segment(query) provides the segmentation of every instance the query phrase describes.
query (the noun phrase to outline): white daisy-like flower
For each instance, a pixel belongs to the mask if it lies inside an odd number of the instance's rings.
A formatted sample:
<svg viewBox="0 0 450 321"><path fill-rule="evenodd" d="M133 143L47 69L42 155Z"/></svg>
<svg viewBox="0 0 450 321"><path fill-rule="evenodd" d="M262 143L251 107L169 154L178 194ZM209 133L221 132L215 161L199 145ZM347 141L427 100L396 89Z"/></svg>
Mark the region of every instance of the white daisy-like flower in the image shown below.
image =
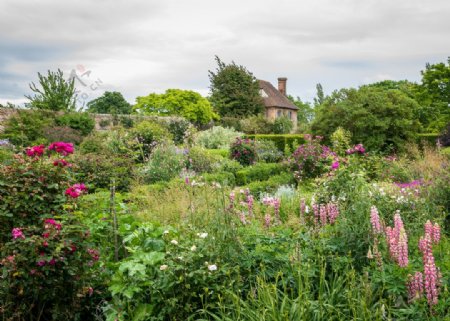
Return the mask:
<svg viewBox="0 0 450 321"><path fill-rule="evenodd" d="M168 267L168 265L161 265L160 268L161 271L163 271L167 269Z"/></svg>
<svg viewBox="0 0 450 321"><path fill-rule="evenodd" d="M211 271L216 271L217 269L217 265L213 264L212 265L208 265L208 270Z"/></svg>
<svg viewBox="0 0 450 321"><path fill-rule="evenodd" d="M197 237L198 236L203 239L207 237L208 235L208 233L204 232L202 233L197 233Z"/></svg>
<svg viewBox="0 0 450 321"><path fill-rule="evenodd" d="M196 251L197 247L194 245L189 249L192 251Z"/></svg>
<svg viewBox="0 0 450 321"><path fill-rule="evenodd" d="M163 235L169 234L169 230L165 230L163 233Z"/></svg>
<svg viewBox="0 0 450 321"><path fill-rule="evenodd" d="M178 241L177 240L173 240L169 243L176 245L178 245Z"/></svg>

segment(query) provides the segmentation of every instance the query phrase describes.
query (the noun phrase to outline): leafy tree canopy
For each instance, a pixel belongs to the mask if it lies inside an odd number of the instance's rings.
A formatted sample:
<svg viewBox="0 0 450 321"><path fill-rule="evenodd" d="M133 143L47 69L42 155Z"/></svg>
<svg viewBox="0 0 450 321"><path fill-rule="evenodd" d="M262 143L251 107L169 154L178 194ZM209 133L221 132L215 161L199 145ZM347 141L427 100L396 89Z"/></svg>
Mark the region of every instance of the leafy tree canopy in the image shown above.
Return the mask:
<svg viewBox="0 0 450 321"><path fill-rule="evenodd" d="M288 94L287 98L295 105L299 108L297 112L297 115L298 123L303 124L307 124L311 122L314 118L314 107L308 102L303 102L300 97L294 97Z"/></svg>
<svg viewBox="0 0 450 321"><path fill-rule="evenodd" d="M88 111L92 113L111 114L131 114L132 110L131 104L127 102L120 92L110 92L106 91L103 95L87 103Z"/></svg>
<svg viewBox="0 0 450 321"><path fill-rule="evenodd" d="M228 65L222 62L217 55L215 58L218 66L215 72L209 70L210 87L211 93L210 100L213 106L221 116L234 117L239 117L256 115L264 111L264 106L263 101L259 93L259 84L257 79L243 66L238 65L234 62Z"/></svg>
<svg viewBox="0 0 450 321"><path fill-rule="evenodd" d="M371 150L380 150L385 151L391 148L399 151L406 141L413 139L421 125L414 115L420 107L417 101L398 89L386 89L375 86L363 86L358 89L343 89L334 92L324 100L322 104L317 107L316 117L312 125L313 133L329 138L334 131L340 126L349 131L352 135L353 143L362 143Z"/></svg>
<svg viewBox="0 0 450 321"><path fill-rule="evenodd" d="M34 96L26 95L25 97L29 99L30 101L28 105L33 108L56 111L67 111L75 109L76 99L74 81L74 79L68 80L64 80L63 73L59 68L57 72L53 72L49 70L47 76L38 73L40 88L33 82L29 85L31 90L36 94Z"/></svg>
<svg viewBox="0 0 450 321"><path fill-rule="evenodd" d="M134 110L145 114L164 116L174 115L181 116L196 124L205 124L214 119L218 119L218 115L213 110L209 101L198 93L190 90L169 89L163 94L159 94L153 93L143 97L136 97L136 103L133 107Z"/></svg>

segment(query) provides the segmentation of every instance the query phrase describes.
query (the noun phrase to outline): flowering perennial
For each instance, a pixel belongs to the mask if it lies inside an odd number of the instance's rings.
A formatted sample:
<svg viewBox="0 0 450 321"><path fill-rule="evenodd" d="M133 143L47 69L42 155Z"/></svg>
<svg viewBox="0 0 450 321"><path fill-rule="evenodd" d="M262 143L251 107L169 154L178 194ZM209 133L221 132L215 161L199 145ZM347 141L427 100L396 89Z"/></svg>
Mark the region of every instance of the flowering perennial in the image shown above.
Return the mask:
<svg viewBox="0 0 450 321"><path fill-rule="evenodd" d="M423 280L423 275L421 272L417 272L413 275L409 275L409 279L407 283L408 295L408 301L411 302L422 297L424 289Z"/></svg>
<svg viewBox="0 0 450 321"><path fill-rule="evenodd" d="M87 187L82 183L78 184L75 184L67 189L65 193L67 195L73 198L78 198L83 192L87 191Z"/></svg>
<svg viewBox="0 0 450 321"><path fill-rule="evenodd" d="M364 154L366 151L363 145L361 144L357 144L352 148L347 150L346 153L347 154L349 155L357 153L362 154Z"/></svg>
<svg viewBox="0 0 450 321"><path fill-rule="evenodd" d="M26 149L26 154L31 157L37 156L41 156L43 155L45 150L45 146L43 145L38 145L36 146L30 147Z"/></svg>
<svg viewBox="0 0 450 321"><path fill-rule="evenodd" d="M373 233L376 234L380 234L382 231L382 226L381 226L379 214L377 208L374 206L371 207L370 219L372 227Z"/></svg>
<svg viewBox="0 0 450 321"><path fill-rule="evenodd" d="M385 233L387 242L389 249L390 255L394 261L396 261L400 267L406 267L409 261L408 258L408 242L407 235L399 212L398 210L394 216L394 227L386 227Z"/></svg>
<svg viewBox="0 0 450 321"><path fill-rule="evenodd" d="M19 239L17 238L25 239L25 236L20 228L13 228L12 231L12 235L13 239Z"/></svg>
<svg viewBox="0 0 450 321"><path fill-rule="evenodd" d="M71 154L74 152L74 148L72 143L60 142L55 142L51 144L50 144L48 148L48 150L53 150L57 153L61 155L66 156L69 154Z"/></svg>

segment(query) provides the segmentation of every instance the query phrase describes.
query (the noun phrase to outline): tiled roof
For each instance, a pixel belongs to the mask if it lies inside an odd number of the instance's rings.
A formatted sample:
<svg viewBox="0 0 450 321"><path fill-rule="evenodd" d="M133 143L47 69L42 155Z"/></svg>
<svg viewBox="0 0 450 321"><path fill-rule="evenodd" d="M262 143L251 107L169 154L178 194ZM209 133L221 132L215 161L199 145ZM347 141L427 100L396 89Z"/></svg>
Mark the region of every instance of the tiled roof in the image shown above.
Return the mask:
<svg viewBox="0 0 450 321"><path fill-rule="evenodd" d="M279 91L269 82L263 80L259 80L260 90L263 90L265 94L262 95L264 102L265 107L275 107L289 109L294 110L298 110L298 107L293 104L288 98Z"/></svg>

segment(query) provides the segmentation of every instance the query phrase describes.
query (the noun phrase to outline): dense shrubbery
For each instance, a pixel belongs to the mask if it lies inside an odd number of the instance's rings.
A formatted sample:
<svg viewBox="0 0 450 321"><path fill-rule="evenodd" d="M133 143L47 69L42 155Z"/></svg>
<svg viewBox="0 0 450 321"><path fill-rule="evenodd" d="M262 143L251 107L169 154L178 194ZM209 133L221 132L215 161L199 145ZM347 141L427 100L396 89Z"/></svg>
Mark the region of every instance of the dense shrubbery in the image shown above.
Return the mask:
<svg viewBox="0 0 450 321"><path fill-rule="evenodd" d="M256 152L255 143L249 139L245 139L237 138L235 142L230 146L230 154L231 158L237 161L242 165L247 166L252 164L256 162L257 156Z"/></svg>
<svg viewBox="0 0 450 321"><path fill-rule="evenodd" d="M147 163L140 170L144 182L149 183L153 183L161 181L168 181L180 175L181 171L185 165L186 160L185 159L184 150L179 149L173 145L167 144L160 144L152 152Z"/></svg>
<svg viewBox="0 0 450 321"><path fill-rule="evenodd" d="M229 149L231 143L235 141L236 137L242 136L242 134L232 129L228 128L224 128L219 126L215 126L210 129L197 133L194 140L196 144L202 147L210 149Z"/></svg>
<svg viewBox="0 0 450 321"><path fill-rule="evenodd" d="M281 164L275 163L258 163L254 165L238 171L236 173L236 185L244 185L254 181L264 181L270 178L271 176L279 174L285 170L285 166Z"/></svg>
<svg viewBox="0 0 450 321"><path fill-rule="evenodd" d="M245 137L257 141L261 140L266 141L273 141L276 145L280 152L285 152L286 148L290 148L295 149L299 145L305 143L305 139L303 134L297 134L275 135L272 134L268 135L257 134L259 135L245 135Z"/></svg>

